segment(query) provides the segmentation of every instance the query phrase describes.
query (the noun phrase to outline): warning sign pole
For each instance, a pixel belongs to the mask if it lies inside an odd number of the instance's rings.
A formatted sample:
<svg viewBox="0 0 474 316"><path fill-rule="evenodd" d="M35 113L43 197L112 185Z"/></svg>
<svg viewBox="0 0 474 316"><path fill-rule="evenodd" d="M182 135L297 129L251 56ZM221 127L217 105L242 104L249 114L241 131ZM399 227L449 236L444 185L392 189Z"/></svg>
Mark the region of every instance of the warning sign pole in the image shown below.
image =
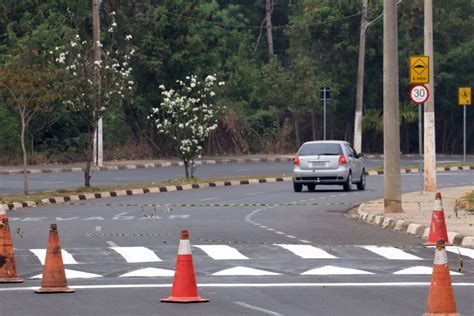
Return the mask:
<svg viewBox="0 0 474 316"><path fill-rule="evenodd" d="M463 163L466 163L466 107L472 103L471 87L459 87L458 90L458 104L462 106L463 106Z"/></svg>

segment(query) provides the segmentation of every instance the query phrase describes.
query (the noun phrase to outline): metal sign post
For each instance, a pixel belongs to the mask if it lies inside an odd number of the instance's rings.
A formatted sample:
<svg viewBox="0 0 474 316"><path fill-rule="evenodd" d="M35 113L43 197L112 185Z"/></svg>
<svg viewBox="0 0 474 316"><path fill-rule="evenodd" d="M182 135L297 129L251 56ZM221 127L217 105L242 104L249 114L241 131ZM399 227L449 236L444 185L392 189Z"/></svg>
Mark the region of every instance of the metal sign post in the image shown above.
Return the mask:
<svg viewBox="0 0 474 316"><path fill-rule="evenodd" d="M326 140L326 104L331 98L331 91L329 87L328 87L325 86L320 89L320 100L323 101L323 139Z"/></svg>
<svg viewBox="0 0 474 316"><path fill-rule="evenodd" d="M466 106L472 104L471 89L471 87L459 87L458 90L458 104L462 106L463 106L463 163L466 163Z"/></svg>
<svg viewBox="0 0 474 316"><path fill-rule="evenodd" d="M423 171L423 161L422 154L423 156L422 145L423 147L422 140L422 106L427 100L429 96L429 91L426 86L419 84L421 85L416 85L411 87L409 94L410 98L412 102L418 105L418 109L419 143L419 170L421 185L420 190L422 193L424 184Z"/></svg>

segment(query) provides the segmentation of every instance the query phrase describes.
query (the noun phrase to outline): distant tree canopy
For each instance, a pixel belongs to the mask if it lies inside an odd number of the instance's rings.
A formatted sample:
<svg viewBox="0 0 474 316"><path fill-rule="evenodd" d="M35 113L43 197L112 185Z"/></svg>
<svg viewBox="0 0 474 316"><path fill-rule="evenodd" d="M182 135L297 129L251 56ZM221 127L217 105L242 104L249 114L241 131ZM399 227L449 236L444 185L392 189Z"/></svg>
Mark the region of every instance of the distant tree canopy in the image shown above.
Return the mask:
<svg viewBox="0 0 474 316"><path fill-rule="evenodd" d="M105 159L147 158L179 155L177 147L169 135L160 133L153 122L146 118L164 101L159 86L173 87L178 79L193 75L200 78L213 73L226 82L213 102L226 109L218 118L218 126L204 143L203 154L293 152L302 141L323 138L323 113L319 95L319 87L328 86L332 88L332 100L328 103L327 128L328 138L352 141L353 135L358 50L362 0L271 0L273 55L269 55L266 28L266 0L244 1L214 0L173 1L163 0L103 0L100 8L102 40L105 46L112 36L106 32L117 23L112 38L117 49L124 52L130 43L136 50L130 61L134 86L132 94L104 113ZM434 0L434 41L436 137L437 151L445 153L462 153L462 108L457 105L457 87L474 84L474 2L470 0L443 1ZM46 59L56 47L66 47L74 33L91 42L92 36L92 1L59 0L55 1L3 0L0 4L0 61L8 60L25 45ZM64 106L64 100L53 98L48 106L55 111L38 111L26 128L25 138L31 162L84 160L88 125L73 108ZM416 108L408 106L408 56L423 54L423 0L408 0L399 5L400 100L405 118L401 123L401 150L405 153L418 151L417 123L412 113ZM364 93L364 112L368 117L363 134L363 152L382 152L383 138L377 123L383 113L382 65L383 21L379 19L369 26L366 36L366 57ZM0 163L20 162L22 152L18 145L22 126L17 113L8 103L7 91L0 93ZM474 112L472 107L467 107L467 150L472 153L474 149ZM370 0L369 5L369 22L382 14L383 0Z"/></svg>

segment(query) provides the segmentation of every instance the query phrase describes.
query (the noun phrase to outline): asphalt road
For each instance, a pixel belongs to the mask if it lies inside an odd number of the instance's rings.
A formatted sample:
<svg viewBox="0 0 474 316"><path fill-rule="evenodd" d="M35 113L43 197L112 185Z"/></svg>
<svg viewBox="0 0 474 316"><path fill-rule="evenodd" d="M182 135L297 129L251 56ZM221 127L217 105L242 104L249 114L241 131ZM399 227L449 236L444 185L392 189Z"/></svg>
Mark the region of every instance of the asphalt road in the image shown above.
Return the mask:
<svg viewBox="0 0 474 316"><path fill-rule="evenodd" d="M0 315L62 315L66 314L99 315L421 315L425 309L431 275L429 271L434 257L433 250L421 247L421 239L409 235L386 230L349 219L343 213L360 202L381 197L383 193L383 176L368 177L367 191L344 192L338 187L319 187L316 192L293 193L290 183L281 183L235 186L95 200L79 205L55 205L9 212L16 252L17 270L26 281L22 284L0 284ZM211 303L192 305L161 304L158 300L170 294L180 230L189 228L195 268L201 296L209 298ZM42 250L46 246L49 223L58 223L64 259L69 278L69 285L76 289L76 294L38 295L32 292L41 282L34 278L42 272ZM464 267L460 275L452 275L458 311L465 316L472 312L474 292L474 249L461 248ZM474 171L438 173L438 186L473 185ZM418 190L419 180L416 175L402 175L402 185L405 192ZM155 217L153 207L140 208L139 204L213 204L206 206L157 207ZM457 272L458 258L457 248L448 253L452 271ZM267 203L271 206L222 206L230 203Z"/></svg>
<svg viewBox="0 0 474 316"><path fill-rule="evenodd" d="M164 168L160 168L129 170L103 171L97 171L92 174L92 185L97 186L113 185L129 183L136 183L153 182L171 179L182 178L184 174L184 167L168 167ZM217 178L237 176L267 176L281 174L291 174L293 166L291 162L284 162L280 163L264 163L242 164L211 165L197 166L195 176L201 178ZM84 182L84 176L82 172L64 172L60 173L29 174L29 188L31 192L64 189L70 189L82 186ZM4 195L18 193L23 191L23 175L0 175L0 194ZM367 168L374 168L383 167L383 159L364 159ZM415 158L402 158L401 163L402 166L416 166L420 162ZM460 161L458 156L451 157L439 157L437 163L455 163ZM474 162L474 157L469 156L468 162Z"/></svg>

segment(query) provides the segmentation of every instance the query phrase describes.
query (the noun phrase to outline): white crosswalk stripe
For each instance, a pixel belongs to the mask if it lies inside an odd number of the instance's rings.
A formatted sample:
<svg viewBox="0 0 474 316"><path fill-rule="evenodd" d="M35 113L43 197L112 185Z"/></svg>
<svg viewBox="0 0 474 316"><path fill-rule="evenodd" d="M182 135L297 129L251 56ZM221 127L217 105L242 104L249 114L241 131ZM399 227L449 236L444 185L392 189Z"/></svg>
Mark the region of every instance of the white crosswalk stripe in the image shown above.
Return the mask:
<svg viewBox="0 0 474 316"><path fill-rule="evenodd" d="M193 247L196 247L200 249L206 253L209 256L215 260L236 260L249 259L249 258L240 253L238 250L232 247L225 245L196 245Z"/></svg>
<svg viewBox="0 0 474 316"><path fill-rule="evenodd" d="M321 249L310 245L288 244L274 244L276 245L283 248L288 250L298 256L305 259L333 259L338 258Z"/></svg>
<svg viewBox="0 0 474 316"><path fill-rule="evenodd" d="M360 247L368 250L387 259L394 260L422 260L422 258L416 256L408 253L396 248L392 247L367 246L360 246Z"/></svg>
<svg viewBox="0 0 474 316"><path fill-rule="evenodd" d="M31 252L38 258L42 265L46 264L45 263L46 251L46 249L30 249ZM65 264L78 264L71 254L65 250L63 248L61 252L62 256L63 262Z"/></svg>
<svg viewBox="0 0 474 316"><path fill-rule="evenodd" d="M446 249L446 251L457 254L461 254L462 256L466 256L472 259L474 259L474 249L470 249L462 247L452 246L447 246Z"/></svg>
<svg viewBox="0 0 474 316"><path fill-rule="evenodd" d="M132 263L157 262L160 262L161 260L153 251L145 247L111 247L109 248L120 254L127 262Z"/></svg>
<svg viewBox="0 0 474 316"><path fill-rule="evenodd" d="M373 273L357 269L339 267L335 266L331 266L330 265L319 268L316 268L305 272L300 275L366 275L373 274Z"/></svg>

